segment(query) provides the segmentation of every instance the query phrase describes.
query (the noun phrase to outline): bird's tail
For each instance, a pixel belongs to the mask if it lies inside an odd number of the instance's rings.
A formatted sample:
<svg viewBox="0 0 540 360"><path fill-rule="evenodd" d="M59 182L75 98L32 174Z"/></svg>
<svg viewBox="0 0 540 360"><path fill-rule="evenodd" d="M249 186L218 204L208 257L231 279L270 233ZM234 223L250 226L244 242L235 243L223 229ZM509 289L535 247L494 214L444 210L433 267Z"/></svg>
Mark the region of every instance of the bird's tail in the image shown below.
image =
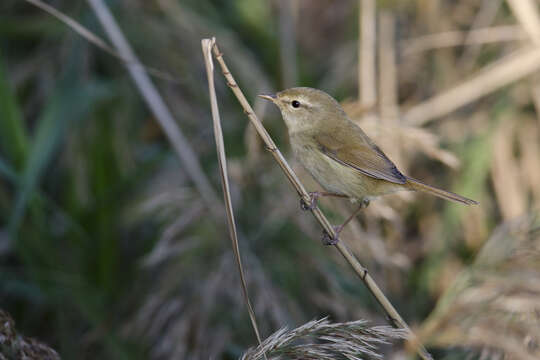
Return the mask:
<svg viewBox="0 0 540 360"><path fill-rule="evenodd" d="M408 187L412 190L423 191L441 198L452 201L468 205L476 205L479 203L474 200L466 198L460 195L447 191L428 185L418 180L408 177L407 178L407 183Z"/></svg>

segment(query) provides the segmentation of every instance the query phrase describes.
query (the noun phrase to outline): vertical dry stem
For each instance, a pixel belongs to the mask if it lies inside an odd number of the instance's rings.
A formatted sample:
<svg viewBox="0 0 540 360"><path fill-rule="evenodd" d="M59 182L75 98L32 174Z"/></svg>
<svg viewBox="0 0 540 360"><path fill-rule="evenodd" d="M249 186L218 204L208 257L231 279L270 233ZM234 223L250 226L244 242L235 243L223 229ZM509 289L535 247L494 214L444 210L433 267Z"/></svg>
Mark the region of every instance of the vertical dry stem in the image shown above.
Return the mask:
<svg viewBox="0 0 540 360"><path fill-rule="evenodd" d="M540 82L537 81L533 86L532 89L532 96L537 115L537 119L539 123L539 127L540 125Z"/></svg>
<svg viewBox="0 0 540 360"><path fill-rule="evenodd" d="M368 108L372 106L376 103L376 81L375 77L376 71L375 61L376 55L375 47L376 33L376 28L375 11L376 7L375 0L359 0L359 32L360 32L358 48L359 70L359 77L358 81L359 87L359 99L362 107Z"/></svg>
<svg viewBox="0 0 540 360"><path fill-rule="evenodd" d="M396 59L395 24L394 15L388 11L381 11L379 17L379 40L378 44L379 56L379 80L378 84L379 92L379 115L381 123L385 125L389 128L398 126L399 120L399 115L397 73ZM389 134L380 138L379 142L383 148L385 148L397 164L403 165L403 156L399 150L400 146L400 137L398 132L390 132Z"/></svg>
<svg viewBox="0 0 540 360"><path fill-rule="evenodd" d="M251 322L259 344L261 344L261 339L253 309L250 301L239 249L238 237L236 228L227 172L226 159L222 130L214 83L214 69L211 51L213 45L214 39L203 39L201 42L205 62L208 81L210 99L216 145L216 151L217 151L225 205L229 232L242 286L243 296L247 307Z"/></svg>
<svg viewBox="0 0 540 360"><path fill-rule="evenodd" d="M512 10L514 14L525 30L529 36L532 43L536 46L540 46L540 15L539 17L536 1L530 0L507 0L508 5Z"/></svg>
<svg viewBox="0 0 540 360"><path fill-rule="evenodd" d="M266 146L291 183L301 199L307 202L311 201L310 196L292 169L289 165L256 115L231 74L223 59L223 55L219 50L216 43L214 41L213 52L215 57L220 65L228 85L240 103L249 119L256 129ZM335 246L340 253L347 261L380 305L386 314L388 319L393 326L407 330L409 340L415 347L418 353L422 359L432 359L431 357L390 302L367 271L351 253L346 246L343 241L339 241ZM328 220L318 207L312 209L312 213L325 231L332 237L336 237L336 233Z"/></svg>
<svg viewBox="0 0 540 360"><path fill-rule="evenodd" d="M467 35L464 41L464 45L474 39L474 31L487 28L489 26L493 23L500 8L503 0L483 0L480 8L474 19ZM456 68L463 69L468 71L472 69L475 61L479 54L481 49L481 45L473 45L464 49L463 53L459 59Z"/></svg>
<svg viewBox="0 0 540 360"><path fill-rule="evenodd" d="M387 120L397 120L398 93L396 57L395 44L395 22L394 15L387 11L381 11L379 17L379 67L381 70L379 73L379 105L381 116Z"/></svg>

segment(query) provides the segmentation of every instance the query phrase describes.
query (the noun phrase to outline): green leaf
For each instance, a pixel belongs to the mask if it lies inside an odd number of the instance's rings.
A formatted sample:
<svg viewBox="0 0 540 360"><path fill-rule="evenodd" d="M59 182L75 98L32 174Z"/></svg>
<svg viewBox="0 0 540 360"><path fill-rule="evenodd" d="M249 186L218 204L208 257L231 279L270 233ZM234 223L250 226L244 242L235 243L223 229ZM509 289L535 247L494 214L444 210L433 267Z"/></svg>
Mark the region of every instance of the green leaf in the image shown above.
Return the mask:
<svg viewBox="0 0 540 360"><path fill-rule="evenodd" d="M28 150L28 140L24 123L19 106L16 101L15 95L9 84L6 74L5 66L0 57L0 148L6 155L10 162L18 169L23 163Z"/></svg>
<svg viewBox="0 0 540 360"><path fill-rule="evenodd" d="M66 81L60 84L48 103L44 112L38 123L33 141L20 181L14 209L9 225L9 230L12 238L14 238L24 216L29 200L34 193L46 168L50 163L55 152L61 144L70 125L89 115L92 104L103 97L104 91L102 87L94 83L80 84L78 77L71 73L65 77Z"/></svg>

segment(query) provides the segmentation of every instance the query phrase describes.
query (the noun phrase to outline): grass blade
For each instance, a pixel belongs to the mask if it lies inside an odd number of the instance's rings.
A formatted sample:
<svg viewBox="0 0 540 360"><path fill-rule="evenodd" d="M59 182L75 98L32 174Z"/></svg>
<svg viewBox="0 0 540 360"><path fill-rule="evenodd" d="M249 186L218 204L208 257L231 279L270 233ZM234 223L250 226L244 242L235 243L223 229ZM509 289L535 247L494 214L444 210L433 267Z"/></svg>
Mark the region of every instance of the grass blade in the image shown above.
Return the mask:
<svg viewBox="0 0 540 360"><path fill-rule="evenodd" d="M14 91L10 88L4 63L0 59L0 149L4 151L8 159L18 167L22 165L26 156L28 149L28 141L25 127L20 108L17 103Z"/></svg>
<svg viewBox="0 0 540 360"><path fill-rule="evenodd" d="M229 231L241 281L243 294L248 310L249 316L259 344L261 344L261 339L253 309L250 301L239 249L238 238L235 223L227 171L225 151L219 111L217 103L214 83L212 55L211 52L216 39L203 39L201 42L205 60L209 89L216 144L221 179L223 188L227 217Z"/></svg>
<svg viewBox="0 0 540 360"><path fill-rule="evenodd" d="M103 92L95 83L81 87L77 82L75 77L66 74L66 79L73 79L68 83L62 82L50 100L41 118L38 123L32 146L29 152L21 177L13 213L9 222L9 228L12 239L15 236L25 213L29 200L37 187L46 167L50 162L55 152L62 141L70 124L88 115L91 105L101 97Z"/></svg>

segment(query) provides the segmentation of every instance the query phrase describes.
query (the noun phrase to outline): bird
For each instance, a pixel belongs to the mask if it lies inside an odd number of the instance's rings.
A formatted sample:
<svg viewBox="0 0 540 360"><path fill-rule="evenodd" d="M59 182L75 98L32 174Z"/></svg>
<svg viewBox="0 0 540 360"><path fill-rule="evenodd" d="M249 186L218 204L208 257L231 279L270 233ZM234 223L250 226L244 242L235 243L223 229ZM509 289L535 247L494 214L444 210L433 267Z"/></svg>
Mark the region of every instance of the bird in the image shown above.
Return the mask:
<svg viewBox="0 0 540 360"><path fill-rule="evenodd" d="M331 239L327 233L322 242L329 244L337 244L339 234L345 225L353 219L361 209L367 206L372 199L399 191L404 190L425 192L447 200L467 205L477 205L476 201L454 193L440 189L403 174L388 157L360 127L349 118L339 103L331 96L322 90L306 87L293 87L271 95L263 94L257 96L276 104L287 127L291 146L296 158L325 190L324 192L310 192L311 200L310 204L303 203L304 210L313 210L317 205L317 198L324 196L331 196L347 198L360 204L357 210L341 225L335 228L336 236Z"/></svg>

